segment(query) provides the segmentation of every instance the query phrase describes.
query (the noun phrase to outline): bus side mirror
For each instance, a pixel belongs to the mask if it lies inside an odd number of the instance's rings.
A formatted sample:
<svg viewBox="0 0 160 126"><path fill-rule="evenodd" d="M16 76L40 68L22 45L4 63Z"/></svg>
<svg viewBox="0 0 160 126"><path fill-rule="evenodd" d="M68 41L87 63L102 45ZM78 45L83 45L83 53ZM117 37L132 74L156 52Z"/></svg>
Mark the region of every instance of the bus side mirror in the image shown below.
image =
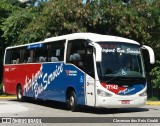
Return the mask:
<svg viewBox="0 0 160 126"><path fill-rule="evenodd" d="M86 55L92 55L93 53L93 46L89 45L87 46L86 47L86 52L85 50Z"/></svg>
<svg viewBox="0 0 160 126"><path fill-rule="evenodd" d="M149 58L150 64L154 64L155 62L155 57L153 49L151 47L144 45L142 47L143 50L147 50L149 54Z"/></svg>

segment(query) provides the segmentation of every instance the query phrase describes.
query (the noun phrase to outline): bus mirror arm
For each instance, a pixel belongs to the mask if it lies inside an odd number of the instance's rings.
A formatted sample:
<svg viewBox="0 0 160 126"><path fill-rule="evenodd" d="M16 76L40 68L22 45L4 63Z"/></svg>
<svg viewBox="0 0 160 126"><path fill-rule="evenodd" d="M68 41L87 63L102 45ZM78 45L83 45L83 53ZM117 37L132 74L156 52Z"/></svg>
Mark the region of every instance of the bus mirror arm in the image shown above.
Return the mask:
<svg viewBox="0 0 160 126"><path fill-rule="evenodd" d="M96 43L92 43L94 44L96 55L95 53L96 58L96 62L101 62L102 60L102 49L100 45Z"/></svg>
<svg viewBox="0 0 160 126"><path fill-rule="evenodd" d="M144 45L143 44L142 49L147 49L149 53L150 63L150 64L154 64L155 62L155 55L153 49L151 47Z"/></svg>

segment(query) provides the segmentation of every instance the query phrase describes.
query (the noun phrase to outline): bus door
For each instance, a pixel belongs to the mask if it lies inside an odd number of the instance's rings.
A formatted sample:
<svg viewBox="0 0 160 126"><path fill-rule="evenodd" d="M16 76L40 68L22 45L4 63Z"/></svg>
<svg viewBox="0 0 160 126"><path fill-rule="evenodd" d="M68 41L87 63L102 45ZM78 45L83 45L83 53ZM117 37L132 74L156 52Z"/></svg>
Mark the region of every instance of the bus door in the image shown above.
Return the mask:
<svg viewBox="0 0 160 126"><path fill-rule="evenodd" d="M86 105L90 106L94 106L95 104L95 79L93 79L90 75L86 74Z"/></svg>
<svg viewBox="0 0 160 126"><path fill-rule="evenodd" d="M86 105L90 106L94 106L95 104L95 86L96 88L95 82L94 75L95 77L94 70L94 66L93 53L89 54L86 53L86 60L85 65L86 79L86 83L85 88L86 86L85 90L86 89L85 93L86 97Z"/></svg>
<svg viewBox="0 0 160 126"><path fill-rule="evenodd" d="M86 45L86 40L82 39L73 39L75 40L70 40L68 41L67 52L66 59L66 63L71 63L73 64L80 69L86 73L85 85L85 104L89 106L94 106L95 102L95 93L94 88L95 90L94 73L94 69L93 54L93 47L87 46ZM90 50L91 48L92 52L91 53L87 53L87 51L90 52L89 48Z"/></svg>

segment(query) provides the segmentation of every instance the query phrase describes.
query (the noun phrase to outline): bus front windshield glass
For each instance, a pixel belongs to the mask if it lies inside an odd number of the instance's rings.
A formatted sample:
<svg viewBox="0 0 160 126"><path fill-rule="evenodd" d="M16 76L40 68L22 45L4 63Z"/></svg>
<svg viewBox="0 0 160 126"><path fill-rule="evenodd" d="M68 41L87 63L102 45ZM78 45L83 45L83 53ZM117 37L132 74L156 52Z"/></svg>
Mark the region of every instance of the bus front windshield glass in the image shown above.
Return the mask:
<svg viewBox="0 0 160 126"><path fill-rule="evenodd" d="M116 79L122 79L129 80L133 82L133 80L139 83L138 81L145 82L145 78L144 67L141 53L140 46L141 45L132 44L128 43L114 42L96 42L101 46L102 50L102 60L101 62L97 62L97 70L100 81L104 81L109 83L109 81L116 81L120 82L120 81Z"/></svg>

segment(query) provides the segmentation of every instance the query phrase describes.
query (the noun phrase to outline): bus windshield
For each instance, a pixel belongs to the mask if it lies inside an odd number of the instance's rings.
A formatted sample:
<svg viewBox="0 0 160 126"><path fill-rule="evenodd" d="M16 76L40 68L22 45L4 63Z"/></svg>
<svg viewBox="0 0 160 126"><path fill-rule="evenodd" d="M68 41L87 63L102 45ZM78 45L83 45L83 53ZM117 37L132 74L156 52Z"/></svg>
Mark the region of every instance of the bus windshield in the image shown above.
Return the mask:
<svg viewBox="0 0 160 126"><path fill-rule="evenodd" d="M115 80L119 78L124 79L139 79L139 81L145 80L145 75L144 68L141 51L140 49L140 45L133 44L129 43L115 42L96 42L101 46L102 50L102 60L101 62L97 62L97 70L100 81L111 81Z"/></svg>

